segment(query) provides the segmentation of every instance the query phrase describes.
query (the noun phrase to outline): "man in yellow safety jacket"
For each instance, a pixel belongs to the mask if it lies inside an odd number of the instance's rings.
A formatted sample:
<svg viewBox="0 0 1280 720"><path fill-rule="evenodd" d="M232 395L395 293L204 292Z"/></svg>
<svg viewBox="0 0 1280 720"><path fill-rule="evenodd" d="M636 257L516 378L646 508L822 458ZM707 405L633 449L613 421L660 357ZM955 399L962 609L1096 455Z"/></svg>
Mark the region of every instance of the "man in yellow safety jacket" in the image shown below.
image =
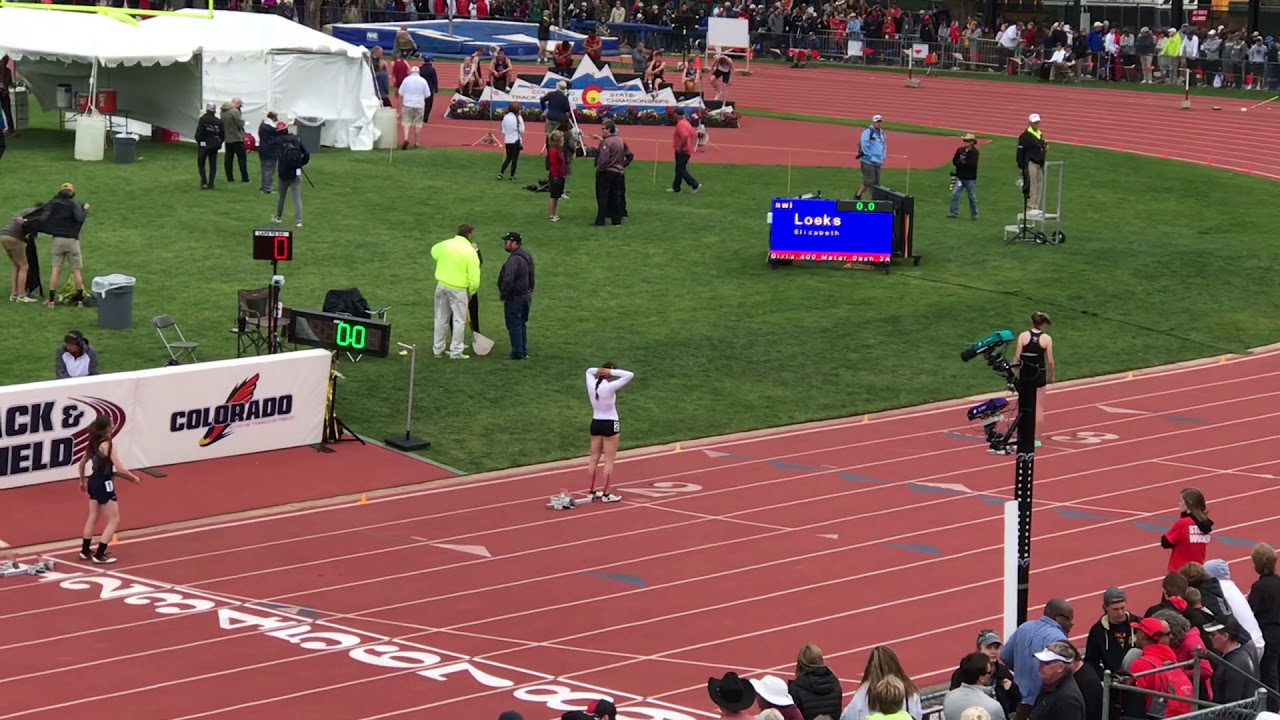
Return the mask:
<svg viewBox="0 0 1280 720"><path fill-rule="evenodd" d="M446 339L450 337L449 354L450 359L470 359L465 353L465 330L470 295L478 291L480 284L480 261L477 249L471 240L475 230L470 225L464 224L459 226L456 237L435 244L430 252L435 263L435 278L437 282L434 297L434 311L435 315L433 352L436 358L442 357L446 347Z"/></svg>

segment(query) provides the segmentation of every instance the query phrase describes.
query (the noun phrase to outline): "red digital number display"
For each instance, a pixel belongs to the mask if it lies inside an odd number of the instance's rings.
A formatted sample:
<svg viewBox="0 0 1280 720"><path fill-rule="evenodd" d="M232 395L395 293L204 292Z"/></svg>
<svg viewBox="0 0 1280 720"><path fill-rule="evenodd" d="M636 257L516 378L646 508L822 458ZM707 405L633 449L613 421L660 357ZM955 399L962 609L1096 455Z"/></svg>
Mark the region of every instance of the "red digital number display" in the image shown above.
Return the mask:
<svg viewBox="0 0 1280 720"><path fill-rule="evenodd" d="M256 229L253 234L253 256L255 260L280 261L292 261L293 236L291 230L273 229Z"/></svg>

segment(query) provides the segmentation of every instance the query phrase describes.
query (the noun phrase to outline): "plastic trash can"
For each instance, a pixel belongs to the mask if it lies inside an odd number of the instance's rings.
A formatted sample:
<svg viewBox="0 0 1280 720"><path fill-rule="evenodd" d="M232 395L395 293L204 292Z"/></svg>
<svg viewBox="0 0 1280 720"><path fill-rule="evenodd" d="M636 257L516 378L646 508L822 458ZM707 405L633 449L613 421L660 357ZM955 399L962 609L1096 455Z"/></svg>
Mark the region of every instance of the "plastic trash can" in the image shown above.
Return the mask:
<svg viewBox="0 0 1280 720"><path fill-rule="evenodd" d="M114 162L120 164L130 164L136 161L136 152L139 135L128 133L115 134L113 145L114 151Z"/></svg>
<svg viewBox="0 0 1280 720"><path fill-rule="evenodd" d="M90 289L94 295L99 297L98 308L98 328L124 330L132 327L133 292L136 281L135 277L119 274L93 278Z"/></svg>
<svg viewBox="0 0 1280 720"><path fill-rule="evenodd" d="M311 153L318 151L321 145L321 134L326 121L322 118L310 117L297 117L296 122L296 133L299 140L305 149Z"/></svg>

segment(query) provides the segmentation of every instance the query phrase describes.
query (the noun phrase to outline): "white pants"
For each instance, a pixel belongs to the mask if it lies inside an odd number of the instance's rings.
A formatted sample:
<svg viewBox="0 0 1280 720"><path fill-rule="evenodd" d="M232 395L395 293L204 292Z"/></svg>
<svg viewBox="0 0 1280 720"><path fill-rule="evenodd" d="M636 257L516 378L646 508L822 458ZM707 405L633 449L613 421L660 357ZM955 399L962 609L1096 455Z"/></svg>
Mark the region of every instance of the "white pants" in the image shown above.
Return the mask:
<svg viewBox="0 0 1280 720"><path fill-rule="evenodd" d="M1027 168L1030 194L1027 206L1029 211L1034 210L1041 210L1041 204L1044 180L1044 166L1033 163L1028 163Z"/></svg>
<svg viewBox="0 0 1280 720"><path fill-rule="evenodd" d="M450 355L454 357L461 356L465 349L465 330L468 312L469 295L467 291L438 284L434 296L434 308L435 316L433 353L437 356L443 355L446 345L446 340L450 335L450 316L452 316L452 325L451 342L449 346Z"/></svg>

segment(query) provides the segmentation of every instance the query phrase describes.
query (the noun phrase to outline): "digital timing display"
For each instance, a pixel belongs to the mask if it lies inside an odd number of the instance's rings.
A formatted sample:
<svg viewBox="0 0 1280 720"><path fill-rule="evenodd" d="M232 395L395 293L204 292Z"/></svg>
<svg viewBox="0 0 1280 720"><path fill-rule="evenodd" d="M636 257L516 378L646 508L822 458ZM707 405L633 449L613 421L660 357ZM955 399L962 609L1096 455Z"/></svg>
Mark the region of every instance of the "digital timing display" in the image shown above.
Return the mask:
<svg viewBox="0 0 1280 720"><path fill-rule="evenodd" d="M292 261L293 235L291 230L283 229L254 229L253 234L253 258L257 260L278 261Z"/></svg>
<svg viewBox="0 0 1280 720"><path fill-rule="evenodd" d="M288 342L301 345L383 357L387 357L390 347L391 325L385 322L346 315L307 310L293 309L287 332Z"/></svg>
<svg viewBox="0 0 1280 720"><path fill-rule="evenodd" d="M774 199L770 219L769 260L858 262L862 263L887 263L891 260L894 236L894 208L892 202L819 199Z"/></svg>

